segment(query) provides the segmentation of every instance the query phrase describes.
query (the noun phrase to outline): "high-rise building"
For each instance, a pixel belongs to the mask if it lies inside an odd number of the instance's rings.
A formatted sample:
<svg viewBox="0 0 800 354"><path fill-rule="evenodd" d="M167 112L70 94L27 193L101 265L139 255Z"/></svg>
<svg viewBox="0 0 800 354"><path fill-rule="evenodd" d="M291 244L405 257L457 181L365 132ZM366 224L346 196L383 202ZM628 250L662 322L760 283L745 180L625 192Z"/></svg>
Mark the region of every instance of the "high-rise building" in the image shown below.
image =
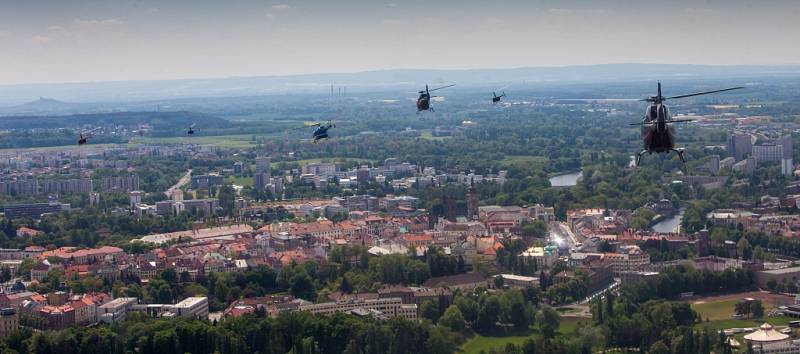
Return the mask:
<svg viewBox="0 0 800 354"><path fill-rule="evenodd" d="M0 338L4 338L15 332L19 329L19 319L16 310L13 308L2 308L0 311Z"/></svg>
<svg viewBox="0 0 800 354"><path fill-rule="evenodd" d="M233 164L233 170L234 174L239 175L243 174L244 168L243 163L240 161L238 161Z"/></svg>
<svg viewBox="0 0 800 354"><path fill-rule="evenodd" d="M473 220L477 218L478 212L478 199L477 192L475 187L474 180L471 179L467 194L468 203L467 208L467 219Z"/></svg>
<svg viewBox="0 0 800 354"><path fill-rule="evenodd" d="M254 180L254 184L253 185L255 190L264 190L266 187L270 182L270 176L266 173L258 173L258 172L253 176Z"/></svg>
<svg viewBox="0 0 800 354"><path fill-rule="evenodd" d="M89 197L89 200L90 206L99 206L100 200L100 194L97 192L92 192Z"/></svg>
<svg viewBox="0 0 800 354"><path fill-rule="evenodd" d="M747 134L734 133L729 137L726 149L728 154L732 157L734 157L737 162L743 160L752 153L752 143L751 136Z"/></svg>
<svg viewBox="0 0 800 354"><path fill-rule="evenodd" d="M766 162L779 162L783 159L784 155L783 154L784 150L783 145L769 144L764 144L762 145L756 145L752 147L752 154L755 159L757 164L760 164Z"/></svg>
<svg viewBox="0 0 800 354"><path fill-rule="evenodd" d="M143 194L145 194L141 191L132 191L129 193L130 201L130 207L132 208L141 203Z"/></svg>
<svg viewBox="0 0 800 354"><path fill-rule="evenodd" d="M51 213L57 213L62 210L69 209L69 204L49 203L32 203L30 204L25 204L5 205L4 208L6 218L11 219L27 217L37 218L44 214Z"/></svg>
<svg viewBox="0 0 800 354"><path fill-rule="evenodd" d="M262 157L258 157L255 159L256 165L256 174L263 173L267 174L267 176L271 176L271 161L269 157L265 157L261 156Z"/></svg>

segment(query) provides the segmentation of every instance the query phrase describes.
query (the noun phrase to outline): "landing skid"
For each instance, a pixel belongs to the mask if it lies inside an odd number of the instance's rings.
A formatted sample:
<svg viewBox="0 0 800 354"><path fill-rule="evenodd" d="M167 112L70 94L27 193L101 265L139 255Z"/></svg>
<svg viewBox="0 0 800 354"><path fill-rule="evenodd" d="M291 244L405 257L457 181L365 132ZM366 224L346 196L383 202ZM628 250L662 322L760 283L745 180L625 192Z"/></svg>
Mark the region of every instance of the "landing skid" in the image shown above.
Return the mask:
<svg viewBox="0 0 800 354"><path fill-rule="evenodd" d="M680 148L674 148L669 150L671 151L669 152L675 152L678 156L681 162L683 172L685 173L686 171L686 164L684 152L684 149ZM652 154L653 153L645 149L636 154L635 164L636 168L640 166L642 156L646 153L648 154Z"/></svg>

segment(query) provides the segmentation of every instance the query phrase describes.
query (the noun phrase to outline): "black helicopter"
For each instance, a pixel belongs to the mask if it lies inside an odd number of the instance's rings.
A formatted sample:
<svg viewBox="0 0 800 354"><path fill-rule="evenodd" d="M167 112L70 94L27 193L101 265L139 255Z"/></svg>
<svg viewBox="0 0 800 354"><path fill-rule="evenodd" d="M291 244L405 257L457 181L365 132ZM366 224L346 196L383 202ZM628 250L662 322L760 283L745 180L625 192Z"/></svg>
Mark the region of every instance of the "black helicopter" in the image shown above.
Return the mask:
<svg viewBox="0 0 800 354"><path fill-rule="evenodd" d="M641 126L641 137L644 146L643 150L638 153L635 160L636 166L639 166L643 154L662 153L676 152L680 159L685 165L684 150L680 148L675 148L675 140L676 134L672 123L679 123L693 121L690 119L673 119L668 108L663 102L668 100L696 96L728 91L745 88L743 87L737 87L666 97L662 96L660 81L658 87L657 95L641 100L652 103L648 106L642 122L630 124L636 126Z"/></svg>
<svg viewBox="0 0 800 354"><path fill-rule="evenodd" d="M196 123L192 123L188 129L187 134L190 136L194 135L194 129L193 129L196 125Z"/></svg>
<svg viewBox="0 0 800 354"><path fill-rule="evenodd" d="M417 113L427 110L434 112L434 109L430 106L430 102L431 98L439 96L431 96L429 92L451 87L456 85L454 84L449 85L429 90L428 85L427 85L424 91L418 91L419 95L416 105L418 110Z"/></svg>
<svg viewBox="0 0 800 354"><path fill-rule="evenodd" d="M329 138L328 130L336 127L333 121L328 121L328 124L322 123L313 123L306 126L316 126L316 129L312 132L314 143L318 142L319 140Z"/></svg>
<svg viewBox="0 0 800 354"><path fill-rule="evenodd" d="M501 101L501 98L506 97L506 95L504 91L503 91L501 95L499 97L493 90L493 94L492 103L495 104Z"/></svg>
<svg viewBox="0 0 800 354"><path fill-rule="evenodd" d="M79 132L78 146L79 145L83 145L87 143L88 143L88 138L92 137L92 133L97 130L101 128L98 127L87 131L83 131Z"/></svg>

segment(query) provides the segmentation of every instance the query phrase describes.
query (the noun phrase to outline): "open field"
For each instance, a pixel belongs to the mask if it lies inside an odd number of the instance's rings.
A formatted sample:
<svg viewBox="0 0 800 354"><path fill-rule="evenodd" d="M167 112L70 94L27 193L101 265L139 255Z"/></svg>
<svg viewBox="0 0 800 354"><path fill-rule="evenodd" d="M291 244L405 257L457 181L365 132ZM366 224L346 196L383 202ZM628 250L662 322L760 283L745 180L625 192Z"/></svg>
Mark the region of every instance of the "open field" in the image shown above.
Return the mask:
<svg viewBox="0 0 800 354"><path fill-rule="evenodd" d="M425 131L420 134L420 138L427 140L445 140L451 138L451 136L433 136L431 132L429 131Z"/></svg>
<svg viewBox="0 0 800 354"><path fill-rule="evenodd" d="M329 163L338 162L352 161L361 163L362 162L370 162L371 160L360 158L336 157L331 157L329 158L316 158L296 160L279 161L275 161L272 163L279 163L283 162L290 163L296 163L300 165L303 165L315 163L325 162Z"/></svg>
<svg viewBox="0 0 800 354"><path fill-rule="evenodd" d="M155 137L133 138L129 140L129 144L188 144L211 145L227 148L246 148L256 146L252 139L253 139L253 135L247 134L243 134L239 135L205 136L195 136L191 137L187 136L175 137Z"/></svg>
<svg viewBox="0 0 800 354"><path fill-rule="evenodd" d="M232 184L241 186L245 187L246 186L252 186L255 180L251 177L239 177L229 176L225 178L225 183L228 184Z"/></svg>
<svg viewBox="0 0 800 354"><path fill-rule="evenodd" d="M523 333L516 331L512 332L507 335L489 336L485 336L477 334L466 342L462 347L462 352L466 354L477 354L483 349L486 353L492 348L501 348L510 343L517 345L521 344L527 339L538 333L538 330L532 329ZM559 328L558 335L567 335L573 333L581 322L587 323L591 322L591 319L574 317L562 317Z"/></svg>
<svg viewBox="0 0 800 354"><path fill-rule="evenodd" d="M549 160L547 157L539 156L523 156L509 155L501 160L501 163L509 164L522 163L536 163L545 164Z"/></svg>
<svg viewBox="0 0 800 354"><path fill-rule="evenodd" d="M782 305L792 304L794 301L793 297L779 294L773 294L765 292L747 292L735 294L695 299L691 303L691 307L699 313L704 323L714 328L721 329L731 328L758 327L766 321L775 326L786 326L793 318L784 316L774 317L767 317L760 319L736 319L732 318L735 304L745 298L753 298L763 301L765 313L769 313L770 310Z"/></svg>

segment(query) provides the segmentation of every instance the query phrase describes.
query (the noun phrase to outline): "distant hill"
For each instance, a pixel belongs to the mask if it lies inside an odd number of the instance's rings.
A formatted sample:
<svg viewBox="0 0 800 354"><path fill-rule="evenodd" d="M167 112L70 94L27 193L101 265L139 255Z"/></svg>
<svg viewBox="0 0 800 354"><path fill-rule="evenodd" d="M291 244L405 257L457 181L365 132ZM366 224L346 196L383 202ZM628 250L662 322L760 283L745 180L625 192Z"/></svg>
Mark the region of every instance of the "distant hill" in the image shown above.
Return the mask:
<svg viewBox="0 0 800 354"><path fill-rule="evenodd" d="M52 116L0 116L0 129L27 129L60 127L71 128L80 127L85 125L102 126L114 125L129 126L137 126L141 124L149 124L155 129L173 129L181 127L187 127L193 123L205 128L225 128L231 126L230 122L224 119L201 113L181 111L179 112L122 112Z"/></svg>
<svg viewBox="0 0 800 354"><path fill-rule="evenodd" d="M347 86L350 92L418 87L427 83L434 84L445 82L465 85L504 82L521 82L546 84L553 82L611 82L662 79L748 78L800 76L800 65L750 65L726 66L667 64L608 64L604 65L495 69L438 70L416 69L385 70L353 73L316 74L285 76L269 76L157 81L136 81L22 85L0 86L0 106L10 106L42 96L54 97L71 102L135 102L193 97L228 97L258 95L302 93L324 93L329 91L331 82L341 86ZM17 113L15 109L5 113Z"/></svg>

